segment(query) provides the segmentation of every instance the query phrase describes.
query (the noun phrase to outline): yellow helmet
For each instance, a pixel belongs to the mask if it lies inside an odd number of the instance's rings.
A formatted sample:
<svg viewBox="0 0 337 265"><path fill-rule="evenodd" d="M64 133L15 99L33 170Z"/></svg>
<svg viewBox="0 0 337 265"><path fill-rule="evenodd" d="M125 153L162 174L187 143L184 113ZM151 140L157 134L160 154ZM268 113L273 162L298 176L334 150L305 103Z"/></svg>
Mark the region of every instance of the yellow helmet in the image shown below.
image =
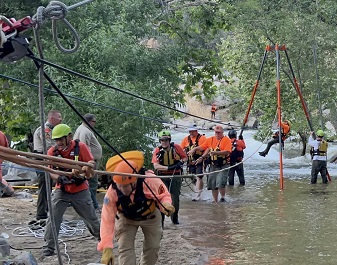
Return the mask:
<svg viewBox="0 0 337 265"><path fill-rule="evenodd" d="M318 138L319 137L324 137L324 133L323 130L318 130L316 134Z"/></svg>

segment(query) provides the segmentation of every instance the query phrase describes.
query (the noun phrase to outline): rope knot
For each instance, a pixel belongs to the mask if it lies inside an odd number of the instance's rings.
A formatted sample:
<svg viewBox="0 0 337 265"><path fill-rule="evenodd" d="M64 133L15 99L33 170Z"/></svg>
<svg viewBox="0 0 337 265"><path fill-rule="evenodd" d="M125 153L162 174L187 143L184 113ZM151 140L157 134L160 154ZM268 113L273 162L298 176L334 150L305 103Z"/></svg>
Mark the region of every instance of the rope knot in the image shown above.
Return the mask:
<svg viewBox="0 0 337 265"><path fill-rule="evenodd" d="M63 3L59 1L51 1L44 10L44 12L43 12L45 16L50 18L51 19L64 19L66 16L68 11L68 7Z"/></svg>

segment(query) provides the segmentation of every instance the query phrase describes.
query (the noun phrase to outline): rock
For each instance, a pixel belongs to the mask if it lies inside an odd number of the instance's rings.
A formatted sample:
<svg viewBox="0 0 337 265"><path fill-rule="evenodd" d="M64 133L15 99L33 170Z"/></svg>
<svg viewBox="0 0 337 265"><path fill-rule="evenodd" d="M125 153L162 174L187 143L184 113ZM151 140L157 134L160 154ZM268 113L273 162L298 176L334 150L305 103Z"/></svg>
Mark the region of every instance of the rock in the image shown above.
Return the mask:
<svg viewBox="0 0 337 265"><path fill-rule="evenodd" d="M255 129L258 127L258 122L256 118L254 117L249 117L247 122L246 125L248 128Z"/></svg>

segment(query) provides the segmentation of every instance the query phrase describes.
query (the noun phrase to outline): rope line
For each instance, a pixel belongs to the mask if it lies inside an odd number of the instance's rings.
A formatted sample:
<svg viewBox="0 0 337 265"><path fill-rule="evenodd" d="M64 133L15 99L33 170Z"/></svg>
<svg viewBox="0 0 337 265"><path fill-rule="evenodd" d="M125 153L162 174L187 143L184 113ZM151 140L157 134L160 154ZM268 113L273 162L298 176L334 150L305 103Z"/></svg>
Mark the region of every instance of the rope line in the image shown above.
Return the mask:
<svg viewBox="0 0 337 265"><path fill-rule="evenodd" d="M172 107L170 107L164 104L156 102L156 101L142 97L138 95L127 91L122 89L108 84L104 82L77 72L50 62L40 58L35 57L34 55L31 54L26 56L28 57L35 61L48 65L57 69L75 76L80 77L84 79L100 85L117 91L128 95L148 102L156 105L179 113L197 118L202 120L209 121L214 123L214 120L209 119L185 112ZM216 122L219 124L227 125L231 125L230 123Z"/></svg>

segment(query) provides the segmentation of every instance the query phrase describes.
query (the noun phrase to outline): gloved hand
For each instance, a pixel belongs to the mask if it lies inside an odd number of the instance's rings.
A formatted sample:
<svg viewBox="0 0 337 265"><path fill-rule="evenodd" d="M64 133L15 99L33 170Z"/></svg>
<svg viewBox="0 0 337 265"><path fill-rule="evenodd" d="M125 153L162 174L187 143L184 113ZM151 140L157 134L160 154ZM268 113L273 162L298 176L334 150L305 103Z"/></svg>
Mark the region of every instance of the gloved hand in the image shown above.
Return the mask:
<svg viewBox="0 0 337 265"><path fill-rule="evenodd" d="M162 212L167 216L169 217L170 216L175 212L175 210L174 206L169 203L164 203L162 204L164 208L163 208Z"/></svg>
<svg viewBox="0 0 337 265"><path fill-rule="evenodd" d="M58 178L57 182L60 184L70 184L73 182L65 176L64 175L60 175Z"/></svg>
<svg viewBox="0 0 337 265"><path fill-rule="evenodd" d="M176 165L170 165L172 166L168 166L168 170L171 171L172 170L176 170Z"/></svg>
<svg viewBox="0 0 337 265"><path fill-rule="evenodd" d="M175 164L176 168L176 169L180 169L182 167L183 163L182 161L179 161Z"/></svg>
<svg viewBox="0 0 337 265"><path fill-rule="evenodd" d="M104 248L103 251L101 262L103 264L110 265L114 265L114 256L113 249L111 248Z"/></svg>
<svg viewBox="0 0 337 265"><path fill-rule="evenodd" d="M238 138L240 139L238 140L243 140L243 135L240 134Z"/></svg>

